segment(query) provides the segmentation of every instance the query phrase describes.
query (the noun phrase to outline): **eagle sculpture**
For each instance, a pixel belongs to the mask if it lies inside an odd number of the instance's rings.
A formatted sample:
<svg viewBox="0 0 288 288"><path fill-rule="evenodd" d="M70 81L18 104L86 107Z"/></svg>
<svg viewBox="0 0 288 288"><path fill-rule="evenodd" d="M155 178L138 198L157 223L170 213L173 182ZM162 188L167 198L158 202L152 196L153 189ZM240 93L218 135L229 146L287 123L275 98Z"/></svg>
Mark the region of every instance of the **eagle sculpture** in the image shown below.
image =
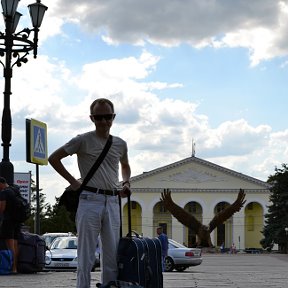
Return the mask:
<svg viewBox="0 0 288 288"><path fill-rule="evenodd" d="M211 240L210 233L218 226L223 223L228 219L235 213L240 211L246 201L245 198L245 194L243 189L240 189L238 196L234 203L232 205L228 205L227 207L217 214L215 216L208 225L204 225L197 220L193 215L189 213L179 206L172 200L171 193L169 189L164 189L164 192L161 193L161 197L160 199L163 203L166 209L181 223L195 232L198 237L198 241L197 246L204 247L213 247Z"/></svg>

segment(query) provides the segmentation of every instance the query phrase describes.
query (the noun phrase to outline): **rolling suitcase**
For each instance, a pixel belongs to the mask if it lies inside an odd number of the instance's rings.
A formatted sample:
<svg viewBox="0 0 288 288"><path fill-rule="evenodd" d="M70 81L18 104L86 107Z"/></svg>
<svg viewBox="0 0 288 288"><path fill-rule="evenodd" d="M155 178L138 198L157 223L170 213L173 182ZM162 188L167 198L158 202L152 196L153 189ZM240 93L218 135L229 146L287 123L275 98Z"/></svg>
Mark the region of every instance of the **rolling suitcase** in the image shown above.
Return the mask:
<svg viewBox="0 0 288 288"><path fill-rule="evenodd" d="M17 268L18 272L23 273L34 273L42 271L45 266L45 262L46 244L43 238L39 235L26 232L20 234L20 238L18 241L18 263Z"/></svg>
<svg viewBox="0 0 288 288"><path fill-rule="evenodd" d="M115 281L110 281L109 283L105 284L99 284L101 283L96 284L96 287L101 288L139 288L143 287L131 282L126 282L117 280Z"/></svg>
<svg viewBox="0 0 288 288"><path fill-rule="evenodd" d="M131 203L130 196L128 196L128 234L126 237L122 237L122 226L121 229L121 236L118 247L118 280L137 283L144 288L163 288L162 259L161 250L161 241L157 238L140 237L136 232L132 237L131 222ZM120 218L122 216L120 211ZM121 205L119 210L121 211Z"/></svg>

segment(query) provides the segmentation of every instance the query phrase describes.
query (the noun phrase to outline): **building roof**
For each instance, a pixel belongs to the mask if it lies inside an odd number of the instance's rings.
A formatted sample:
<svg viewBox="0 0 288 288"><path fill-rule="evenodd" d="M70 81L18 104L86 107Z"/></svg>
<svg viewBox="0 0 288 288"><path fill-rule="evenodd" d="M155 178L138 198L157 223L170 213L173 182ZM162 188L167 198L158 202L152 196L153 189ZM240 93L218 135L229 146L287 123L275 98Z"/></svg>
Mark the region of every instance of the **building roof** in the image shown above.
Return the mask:
<svg viewBox="0 0 288 288"><path fill-rule="evenodd" d="M237 184L247 186L239 188L262 189L269 189L270 185L268 183L252 177L235 171L218 165L214 163L192 156L176 162L160 167L133 177L130 180L133 185L133 188L150 188L164 188L162 187L171 188L180 186L184 189L186 188L203 189L228 189L238 187ZM229 182L234 184L230 185Z"/></svg>

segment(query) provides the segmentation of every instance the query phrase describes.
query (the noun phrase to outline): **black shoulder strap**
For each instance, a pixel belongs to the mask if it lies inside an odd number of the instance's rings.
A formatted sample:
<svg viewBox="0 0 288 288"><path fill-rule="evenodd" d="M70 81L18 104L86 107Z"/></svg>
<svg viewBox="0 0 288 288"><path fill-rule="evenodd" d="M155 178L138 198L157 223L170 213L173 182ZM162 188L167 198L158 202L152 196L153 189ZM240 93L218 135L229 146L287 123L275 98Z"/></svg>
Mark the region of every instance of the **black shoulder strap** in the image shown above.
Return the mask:
<svg viewBox="0 0 288 288"><path fill-rule="evenodd" d="M110 148L112 144L113 139L112 135L109 135L108 139L101 153L87 174L83 181L79 190L81 190L82 192L83 189L96 171L104 159Z"/></svg>

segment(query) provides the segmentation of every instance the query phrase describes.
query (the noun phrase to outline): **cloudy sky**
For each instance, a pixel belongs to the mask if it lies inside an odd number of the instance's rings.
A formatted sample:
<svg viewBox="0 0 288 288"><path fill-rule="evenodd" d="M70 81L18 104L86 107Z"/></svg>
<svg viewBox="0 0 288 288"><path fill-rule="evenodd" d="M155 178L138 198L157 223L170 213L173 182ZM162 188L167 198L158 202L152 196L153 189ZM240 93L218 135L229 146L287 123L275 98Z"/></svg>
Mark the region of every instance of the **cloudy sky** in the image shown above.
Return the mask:
<svg viewBox="0 0 288 288"><path fill-rule="evenodd" d="M196 156L225 167L265 181L274 171L275 167L287 162L288 151L287 147L288 133L286 117L288 104L287 95L288 69L288 0L270 0L147 0L143 1L129 0L54 0L41 2L49 7L40 30L38 56L36 60L30 54L28 63L13 69L11 105L13 126L13 136L10 156L15 172L31 172L35 180L35 165L25 162L25 118L32 118L48 123L48 154L79 133L93 129L93 125L89 119L89 104L98 97L109 97L115 104L117 116L111 134L119 135L128 142L132 174L136 175L191 156L193 140L196 145ZM54 202L54 197L59 196L67 183L48 166L40 166L40 186L50 202ZM33 1L21 0L18 9L23 15L18 28L30 26L27 6ZM79 176L75 157L69 157L64 161L75 176ZM0 78L0 84L4 88L4 81Z"/></svg>

